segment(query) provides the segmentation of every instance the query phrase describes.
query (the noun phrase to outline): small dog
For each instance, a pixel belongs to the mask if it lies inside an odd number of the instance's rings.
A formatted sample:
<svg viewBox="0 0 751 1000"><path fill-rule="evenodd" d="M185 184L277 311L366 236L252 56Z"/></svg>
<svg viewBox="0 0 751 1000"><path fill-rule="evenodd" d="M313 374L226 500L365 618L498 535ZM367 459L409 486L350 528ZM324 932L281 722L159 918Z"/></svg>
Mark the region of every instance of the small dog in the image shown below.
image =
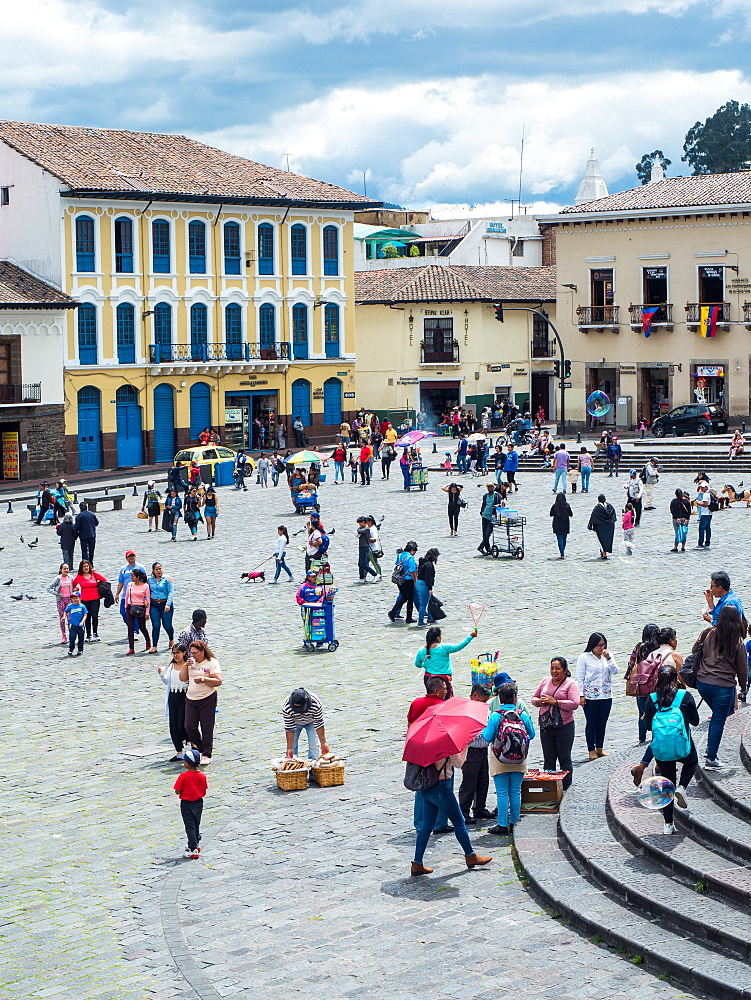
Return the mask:
<svg viewBox="0 0 751 1000"><path fill-rule="evenodd" d="M265 571L252 571L249 573L245 573L241 574L241 579L254 582L258 580L265 582Z"/></svg>

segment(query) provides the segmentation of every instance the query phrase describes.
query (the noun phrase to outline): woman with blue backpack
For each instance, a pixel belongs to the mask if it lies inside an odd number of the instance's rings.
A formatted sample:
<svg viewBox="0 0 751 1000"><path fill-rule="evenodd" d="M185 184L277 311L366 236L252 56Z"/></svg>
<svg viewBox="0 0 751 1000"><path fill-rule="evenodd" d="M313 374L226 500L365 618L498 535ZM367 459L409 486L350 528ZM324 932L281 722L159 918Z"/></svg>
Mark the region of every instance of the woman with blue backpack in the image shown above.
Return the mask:
<svg viewBox="0 0 751 1000"><path fill-rule="evenodd" d="M490 829L489 833L501 836L510 835L514 826L520 819L522 782L526 771L529 744L536 734L534 726L528 713L517 709L518 693L516 682L501 684L497 693L501 704L496 712L492 713L486 727L480 735L489 745L489 771L495 786L498 810L498 824Z"/></svg>
<svg viewBox="0 0 751 1000"><path fill-rule="evenodd" d="M652 732L651 748L661 777L668 779L675 785L674 801L683 809L687 808L686 794L688 785L696 772L698 764L698 756L690 731L690 726L699 726L700 720L696 704L690 691L678 688L678 670L672 662L659 671L655 692L648 698L645 713L646 728ZM664 821L664 835L674 834L673 816L675 804L672 800L662 810ZM677 762L682 764L680 778L676 784Z"/></svg>

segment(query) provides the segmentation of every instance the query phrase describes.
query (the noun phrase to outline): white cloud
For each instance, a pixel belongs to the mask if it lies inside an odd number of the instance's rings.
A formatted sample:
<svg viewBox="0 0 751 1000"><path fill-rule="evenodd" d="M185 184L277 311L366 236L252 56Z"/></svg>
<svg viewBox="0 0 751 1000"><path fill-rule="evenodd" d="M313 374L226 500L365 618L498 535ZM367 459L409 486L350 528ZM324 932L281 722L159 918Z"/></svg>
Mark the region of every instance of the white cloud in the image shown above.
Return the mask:
<svg viewBox="0 0 751 1000"><path fill-rule="evenodd" d="M661 147L674 163L671 173L689 172L679 162L685 133L697 119L705 118L730 97L751 101L751 82L736 70L710 72L668 72L620 74L611 77L511 82L492 76L435 80L377 88L339 88L311 102L274 114L263 124L235 127L200 136L208 142L261 161L282 165L284 153L294 150L291 169L321 177L361 176L362 170L370 170L369 193L375 188L382 199L418 207L436 202L487 200L517 196L520 137L525 129L524 182L525 201L548 197L571 187L581 177L591 145L595 147L606 179L635 183L634 165L644 152Z"/></svg>

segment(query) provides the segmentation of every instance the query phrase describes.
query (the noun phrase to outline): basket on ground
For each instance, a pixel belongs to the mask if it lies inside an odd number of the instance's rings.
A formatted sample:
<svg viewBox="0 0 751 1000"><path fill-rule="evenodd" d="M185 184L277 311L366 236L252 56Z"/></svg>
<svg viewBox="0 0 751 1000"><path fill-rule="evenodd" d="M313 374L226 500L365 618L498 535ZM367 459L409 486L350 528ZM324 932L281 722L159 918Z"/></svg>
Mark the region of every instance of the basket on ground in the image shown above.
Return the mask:
<svg viewBox="0 0 751 1000"><path fill-rule="evenodd" d="M311 772L314 781L321 787L330 787L344 784L345 764L341 764L312 767Z"/></svg>
<svg viewBox="0 0 751 1000"><path fill-rule="evenodd" d="M279 770L275 771L277 784L280 789L285 791L298 790L305 790L308 786L308 770L305 768L300 770L286 771Z"/></svg>

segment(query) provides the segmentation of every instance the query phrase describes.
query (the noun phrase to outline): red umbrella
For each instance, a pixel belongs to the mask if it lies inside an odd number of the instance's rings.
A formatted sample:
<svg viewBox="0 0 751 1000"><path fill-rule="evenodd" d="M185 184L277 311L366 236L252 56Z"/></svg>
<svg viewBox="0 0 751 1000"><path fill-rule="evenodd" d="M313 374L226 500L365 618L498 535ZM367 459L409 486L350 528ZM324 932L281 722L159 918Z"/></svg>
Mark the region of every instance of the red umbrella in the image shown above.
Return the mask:
<svg viewBox="0 0 751 1000"><path fill-rule="evenodd" d="M453 697L437 705L431 706L407 730L403 756L403 760L420 765L426 766L463 750L486 726L489 714L487 704L460 697Z"/></svg>

